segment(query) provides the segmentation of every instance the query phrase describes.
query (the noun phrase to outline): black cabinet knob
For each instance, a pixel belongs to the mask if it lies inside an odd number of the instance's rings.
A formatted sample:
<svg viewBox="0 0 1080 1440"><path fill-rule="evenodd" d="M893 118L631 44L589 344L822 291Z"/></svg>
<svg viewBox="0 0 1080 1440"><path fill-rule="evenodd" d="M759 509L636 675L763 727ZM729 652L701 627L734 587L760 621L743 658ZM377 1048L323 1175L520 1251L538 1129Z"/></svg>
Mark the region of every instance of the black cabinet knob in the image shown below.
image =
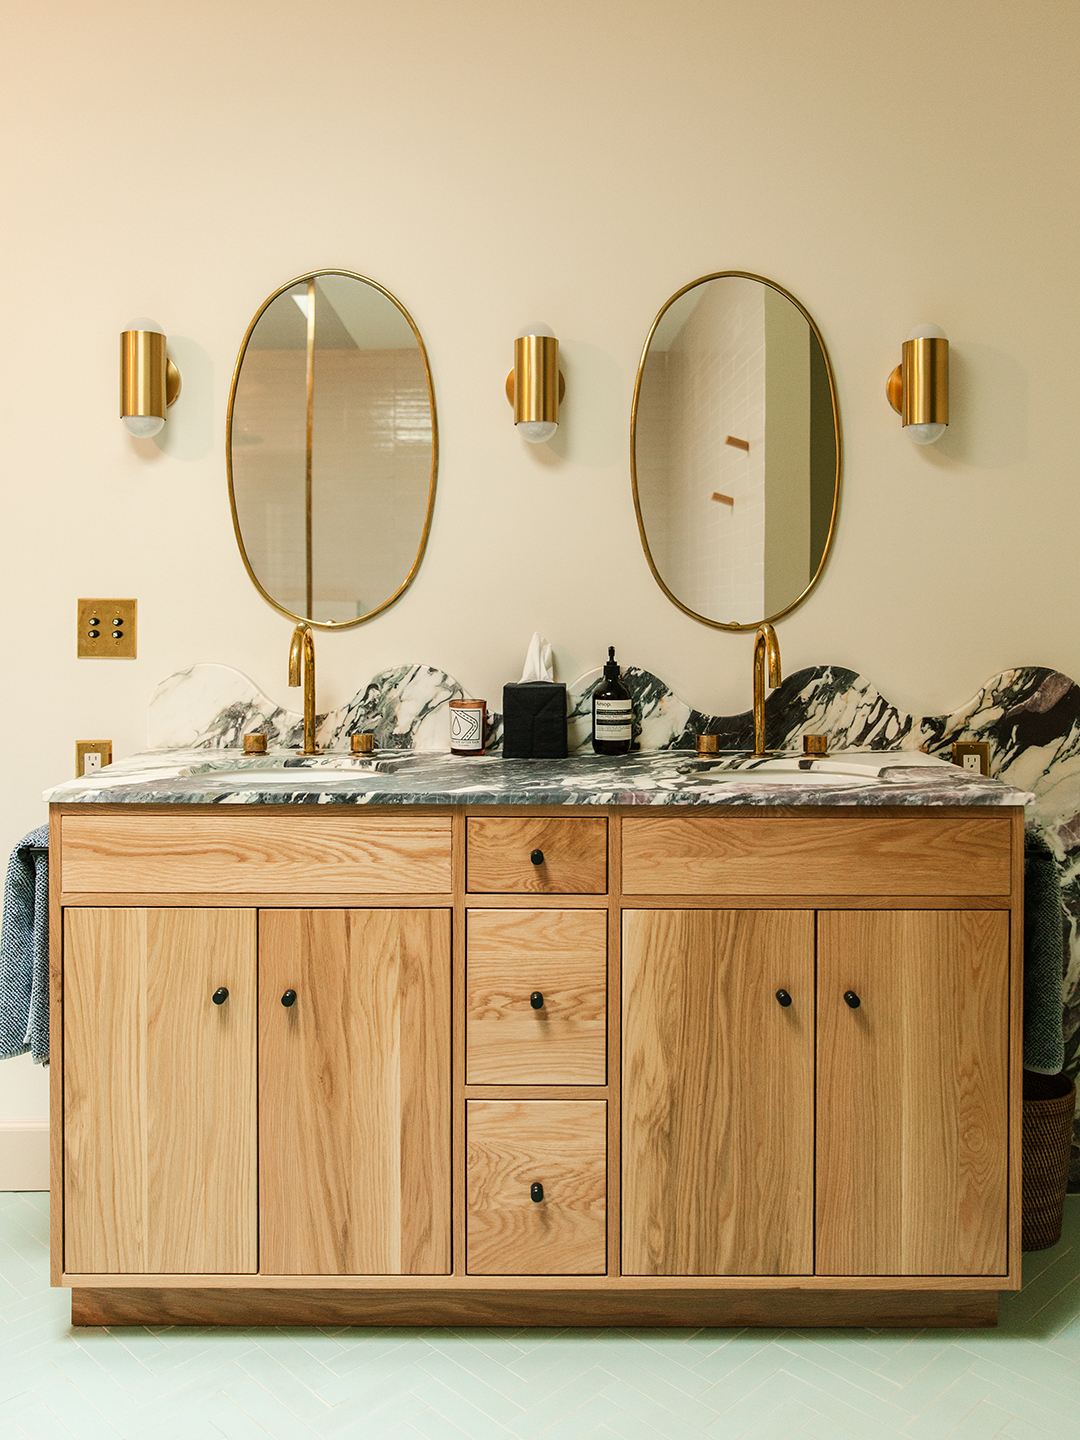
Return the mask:
<svg viewBox="0 0 1080 1440"><path fill-rule="evenodd" d="M297 996L295 990L289 989L284 992L281 998L281 1004L285 1007L290 1007L295 1003Z"/></svg>
<svg viewBox="0 0 1080 1440"><path fill-rule="evenodd" d="M775 998L782 1007L789 1007L792 1003L792 997L786 990L781 989L776 992Z"/></svg>
<svg viewBox="0 0 1080 1440"><path fill-rule="evenodd" d="M851 990L845 992L843 997L846 1004L852 1009L859 1008L861 1001L857 993Z"/></svg>
<svg viewBox="0 0 1080 1440"><path fill-rule="evenodd" d="M544 998L542 993L538 991L533 991L530 996L530 1004L532 1008L537 1010L543 1008L544 1004Z"/></svg>
<svg viewBox="0 0 1080 1440"><path fill-rule="evenodd" d="M538 848L532 851L530 855L531 864L538 866L543 864L545 859L543 851Z"/></svg>
<svg viewBox="0 0 1080 1440"><path fill-rule="evenodd" d="M224 987L220 987L213 993L212 998L214 1004L219 1006L223 1004L229 995L228 989Z"/></svg>
<svg viewBox="0 0 1080 1440"><path fill-rule="evenodd" d="M535 1203L541 1203L544 1199L544 1190L543 1185L539 1182L533 1182L530 1189L530 1198Z"/></svg>

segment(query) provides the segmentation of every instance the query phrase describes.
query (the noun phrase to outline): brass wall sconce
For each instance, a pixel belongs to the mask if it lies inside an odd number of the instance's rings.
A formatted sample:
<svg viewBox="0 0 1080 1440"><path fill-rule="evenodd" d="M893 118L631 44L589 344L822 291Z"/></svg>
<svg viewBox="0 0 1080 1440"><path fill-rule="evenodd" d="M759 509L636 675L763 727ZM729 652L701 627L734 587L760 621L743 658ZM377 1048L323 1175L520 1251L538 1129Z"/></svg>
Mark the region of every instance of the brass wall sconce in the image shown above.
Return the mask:
<svg viewBox="0 0 1080 1440"><path fill-rule="evenodd" d="M915 444L931 444L940 439L949 421L949 342L942 329L932 323L913 327L903 345L902 362L890 375L885 391L892 407L901 415L906 434Z"/></svg>
<svg viewBox="0 0 1080 1440"><path fill-rule="evenodd" d="M565 392L565 380L558 367L558 340L550 334L527 334L516 337L514 367L507 377L506 395L514 410L514 424L525 439L532 443L545 443L555 435L559 421L559 406Z"/></svg>
<svg viewBox="0 0 1080 1440"><path fill-rule="evenodd" d="M133 321L120 337L121 382L120 389L120 416L129 433L138 438L149 438L160 432L165 422L167 408L172 405L180 393L182 377L166 353L166 336L151 320L140 319Z"/></svg>

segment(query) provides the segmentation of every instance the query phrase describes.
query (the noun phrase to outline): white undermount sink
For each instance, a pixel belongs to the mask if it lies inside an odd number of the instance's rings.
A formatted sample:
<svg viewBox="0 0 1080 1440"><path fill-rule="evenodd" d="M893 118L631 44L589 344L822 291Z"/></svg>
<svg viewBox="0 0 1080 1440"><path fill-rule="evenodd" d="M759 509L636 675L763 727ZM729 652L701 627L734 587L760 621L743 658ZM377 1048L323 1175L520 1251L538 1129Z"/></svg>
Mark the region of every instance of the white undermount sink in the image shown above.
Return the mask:
<svg viewBox="0 0 1080 1440"><path fill-rule="evenodd" d="M792 753L759 760L746 753L692 758L679 768L684 773L702 779L714 778L726 782L738 779L812 787L821 785L856 784L885 777L887 771L896 768L953 768L947 760L918 751L884 751L864 749L833 752L821 758Z"/></svg>

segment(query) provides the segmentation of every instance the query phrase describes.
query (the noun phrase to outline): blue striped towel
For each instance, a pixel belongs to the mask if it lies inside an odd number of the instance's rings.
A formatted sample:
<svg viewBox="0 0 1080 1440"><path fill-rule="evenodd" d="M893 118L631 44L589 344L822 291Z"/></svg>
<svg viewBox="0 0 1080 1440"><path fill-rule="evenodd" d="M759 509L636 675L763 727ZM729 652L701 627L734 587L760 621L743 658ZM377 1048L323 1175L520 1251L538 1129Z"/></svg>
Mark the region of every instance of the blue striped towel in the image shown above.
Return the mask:
<svg viewBox="0 0 1080 1440"><path fill-rule="evenodd" d="M49 1063L49 947L48 864L48 826L42 826L26 835L13 850L8 866L0 941L0 1059L31 1052L35 1063Z"/></svg>

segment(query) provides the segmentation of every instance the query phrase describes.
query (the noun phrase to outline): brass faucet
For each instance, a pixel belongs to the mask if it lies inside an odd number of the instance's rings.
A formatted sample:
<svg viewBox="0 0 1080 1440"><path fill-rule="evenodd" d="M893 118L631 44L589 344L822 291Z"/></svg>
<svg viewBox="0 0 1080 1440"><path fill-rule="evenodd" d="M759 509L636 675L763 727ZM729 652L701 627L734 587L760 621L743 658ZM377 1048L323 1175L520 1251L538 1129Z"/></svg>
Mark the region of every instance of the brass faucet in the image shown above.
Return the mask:
<svg viewBox="0 0 1080 1440"><path fill-rule="evenodd" d="M769 689L776 688L782 681L780 652L776 632L770 623L766 622L759 626L755 640L753 670L753 688L754 758L764 758L768 753L765 747L765 667L767 658Z"/></svg>
<svg viewBox="0 0 1080 1440"><path fill-rule="evenodd" d="M300 754L311 755L319 753L315 743L316 716L315 711L315 655L312 631L306 623L300 623L295 627L291 641L289 657L288 683L291 688L303 684L303 748Z"/></svg>

